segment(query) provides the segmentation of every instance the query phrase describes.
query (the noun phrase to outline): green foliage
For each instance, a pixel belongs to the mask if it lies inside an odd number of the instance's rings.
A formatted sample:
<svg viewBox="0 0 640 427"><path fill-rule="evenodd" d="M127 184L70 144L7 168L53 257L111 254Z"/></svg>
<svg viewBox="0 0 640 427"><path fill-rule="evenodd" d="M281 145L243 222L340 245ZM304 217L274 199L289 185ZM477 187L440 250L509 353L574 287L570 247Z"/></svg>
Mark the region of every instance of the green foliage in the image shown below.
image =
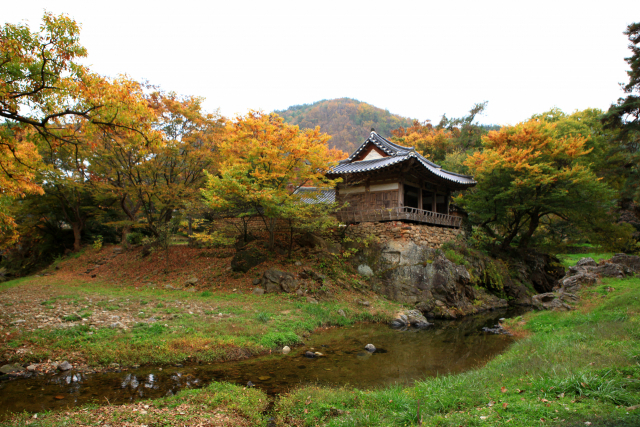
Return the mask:
<svg viewBox="0 0 640 427"><path fill-rule="evenodd" d="M580 230L594 230L599 226L611 223L610 211L613 207L614 192L583 164L583 159L591 150L585 146L586 137L560 137L555 134L556 125L540 120L532 120L515 126L504 127L498 132L492 132L483 138L484 150L468 158L466 162L479 184L474 189L456 198L456 202L468 210L472 223L479 226L505 250L515 243L522 248L526 248L544 223L557 218L570 221Z"/></svg>
<svg viewBox="0 0 640 427"><path fill-rule="evenodd" d="M129 244L133 245L137 245L141 244L144 237L145 237L143 233L139 232L132 232L127 234L126 235L126 239Z"/></svg>
<svg viewBox="0 0 640 427"><path fill-rule="evenodd" d="M93 242L92 246L94 250L98 251L102 249L103 243L103 237L100 235L99 234Z"/></svg>
<svg viewBox="0 0 640 427"><path fill-rule="evenodd" d="M455 264L462 265L466 264L465 263L464 255L457 253L456 251L452 249L447 249L449 250L445 250L444 254L447 259Z"/></svg>
<svg viewBox="0 0 640 427"><path fill-rule="evenodd" d="M414 147L421 153L432 161L439 163L444 166L444 162L453 171L466 173L464 162L468 155L481 147L481 137L489 131L500 127L479 125L475 120L476 116L482 114L488 102L484 102L474 105L468 115L460 118L448 119L444 114L439 123L435 127L429 119L422 122L415 119L410 127L402 127L392 131L392 140L401 145Z"/></svg>

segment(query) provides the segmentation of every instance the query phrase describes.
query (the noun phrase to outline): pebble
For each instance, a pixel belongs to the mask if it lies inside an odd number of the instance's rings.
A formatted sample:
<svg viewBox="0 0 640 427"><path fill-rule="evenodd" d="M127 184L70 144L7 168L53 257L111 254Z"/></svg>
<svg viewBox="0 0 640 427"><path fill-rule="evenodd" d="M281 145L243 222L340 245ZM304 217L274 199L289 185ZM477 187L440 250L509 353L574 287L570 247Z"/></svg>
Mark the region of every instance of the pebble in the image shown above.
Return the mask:
<svg viewBox="0 0 640 427"><path fill-rule="evenodd" d="M376 347L372 344L367 344L364 349L372 353L376 351Z"/></svg>
<svg viewBox="0 0 640 427"><path fill-rule="evenodd" d="M290 347L286 346L285 345L282 349L282 353L285 354L291 353L289 352L291 351Z"/></svg>

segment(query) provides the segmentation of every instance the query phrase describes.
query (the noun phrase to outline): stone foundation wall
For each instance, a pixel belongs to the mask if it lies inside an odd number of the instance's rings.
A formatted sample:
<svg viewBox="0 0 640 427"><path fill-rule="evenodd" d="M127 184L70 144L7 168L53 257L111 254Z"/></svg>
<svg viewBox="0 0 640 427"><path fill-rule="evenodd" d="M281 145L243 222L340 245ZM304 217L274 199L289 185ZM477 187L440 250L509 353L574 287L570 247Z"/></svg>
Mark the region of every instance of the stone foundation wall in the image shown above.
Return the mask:
<svg viewBox="0 0 640 427"><path fill-rule="evenodd" d="M439 248L446 241L455 239L458 234L463 233L463 229L458 229L439 227L422 224L410 224L397 221L379 223L367 222L358 224L350 225L347 230L345 236L352 238L366 238L371 235L376 237L383 243L392 240L405 240L410 241L418 245L435 249Z"/></svg>

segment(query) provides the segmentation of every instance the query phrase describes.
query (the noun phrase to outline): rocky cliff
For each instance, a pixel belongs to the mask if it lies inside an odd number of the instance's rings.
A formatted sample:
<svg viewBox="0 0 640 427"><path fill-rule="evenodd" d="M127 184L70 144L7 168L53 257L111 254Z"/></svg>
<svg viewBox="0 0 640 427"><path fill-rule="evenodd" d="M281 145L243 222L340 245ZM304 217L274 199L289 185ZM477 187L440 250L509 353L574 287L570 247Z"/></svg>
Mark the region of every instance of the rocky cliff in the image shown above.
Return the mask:
<svg viewBox="0 0 640 427"><path fill-rule="evenodd" d="M465 257L457 264L446 257L442 250L427 248L406 240L392 240L361 251L355 259L358 270L363 276L368 276L372 290L394 300L412 305L430 317L449 319L512 305L531 305L531 297L538 292L552 289L557 280L564 275L564 269L553 265L553 259L547 256L528 253L509 265L502 261L498 261L478 253Z"/></svg>

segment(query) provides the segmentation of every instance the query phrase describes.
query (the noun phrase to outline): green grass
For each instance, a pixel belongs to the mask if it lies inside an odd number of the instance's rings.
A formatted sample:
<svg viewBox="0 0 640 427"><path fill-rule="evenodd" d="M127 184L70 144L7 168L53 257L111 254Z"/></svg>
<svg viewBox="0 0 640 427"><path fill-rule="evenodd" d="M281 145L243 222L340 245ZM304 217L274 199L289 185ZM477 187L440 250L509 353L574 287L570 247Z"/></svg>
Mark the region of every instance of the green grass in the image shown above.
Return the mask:
<svg viewBox="0 0 640 427"><path fill-rule="evenodd" d="M133 304L138 305L128 313L140 321L126 330L108 327L112 322L108 321L103 327L91 328L85 325L62 329L39 329L32 331L13 329L18 335L12 338L12 348L24 346L31 352L11 353L10 361L25 363L38 361L44 358L68 358L70 354L81 356L92 366L103 366L115 363L125 366L140 364L163 364L228 361L299 343L302 335L319 327L336 325L340 326L351 325L359 321L387 321L398 307L383 300L376 302L381 310L372 313L367 307L351 307L342 302L326 302L311 305L299 297L286 294L257 296L249 293L228 294L208 291L205 299L198 293L108 286L98 283L77 282L70 286L63 284L57 286L61 295L48 298L43 305L52 309L63 303L78 306L74 314L65 315L64 321L75 322L103 311L125 310ZM193 303L204 304L201 314L190 314ZM160 320L149 324L142 321L153 316ZM37 284L26 279L16 286ZM0 355L10 345L0 343ZM346 318L337 314L340 308L346 312Z"/></svg>
<svg viewBox="0 0 640 427"><path fill-rule="evenodd" d="M582 258L588 257L593 259L597 262L611 258L613 255L613 253L607 253L605 252L601 253L593 253L571 254L562 254L557 256L562 262L565 267L573 266Z"/></svg>
<svg viewBox="0 0 640 427"><path fill-rule="evenodd" d="M640 411L626 411L627 407L640 404L640 277L628 279L606 279L602 285L582 291L582 309L564 313L552 312L529 313L524 316L525 326L517 325L518 319L509 320L510 325L531 335L517 342L506 352L479 369L456 375L445 376L418 382L412 387L392 387L379 390L362 390L346 387L336 389L310 386L293 391L275 404L279 425L374 426L402 426L418 424L418 404L421 412L422 426L488 426L583 425L588 421L593 426L602 425L631 426L640 425Z"/></svg>

